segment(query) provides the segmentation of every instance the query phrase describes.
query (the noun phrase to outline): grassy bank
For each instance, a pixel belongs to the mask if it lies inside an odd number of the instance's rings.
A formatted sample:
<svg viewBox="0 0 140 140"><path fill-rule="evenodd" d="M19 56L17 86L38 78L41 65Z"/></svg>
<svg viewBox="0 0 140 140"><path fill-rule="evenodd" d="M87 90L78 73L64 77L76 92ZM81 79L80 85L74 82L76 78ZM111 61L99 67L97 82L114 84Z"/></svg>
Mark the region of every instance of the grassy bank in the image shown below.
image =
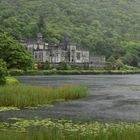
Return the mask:
<svg viewBox="0 0 140 140"><path fill-rule="evenodd" d="M9 106L21 108L28 107L32 107L40 105L51 104L58 102L63 101L74 99L77 99L83 97L87 95L87 89L86 87L78 86L67 86L54 88L48 87L47 88L43 87L28 86L22 85L17 85L15 86L6 86L0 87L0 106L9 107Z"/></svg>
<svg viewBox="0 0 140 140"><path fill-rule="evenodd" d="M140 74L140 70L40 70L42 71L34 70L30 70L26 71L20 70L10 70L9 73L9 75L15 76L26 75L90 75L105 74Z"/></svg>
<svg viewBox="0 0 140 140"><path fill-rule="evenodd" d="M140 136L140 124L122 123L101 123L97 122L87 123L74 123L70 121L61 120L53 121L49 119L41 120L37 119L33 120L29 120L17 119L17 122L15 123L10 124L6 123L1 123L0 126L0 139L5 140L26 140L76 140L139 140Z"/></svg>

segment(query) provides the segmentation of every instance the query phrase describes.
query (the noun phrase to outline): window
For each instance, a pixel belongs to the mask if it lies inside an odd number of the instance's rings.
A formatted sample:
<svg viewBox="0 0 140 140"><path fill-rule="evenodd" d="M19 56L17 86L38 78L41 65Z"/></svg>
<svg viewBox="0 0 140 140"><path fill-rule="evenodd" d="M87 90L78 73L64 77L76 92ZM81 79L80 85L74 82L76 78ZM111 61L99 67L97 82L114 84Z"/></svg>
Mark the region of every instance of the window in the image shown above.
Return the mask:
<svg viewBox="0 0 140 140"><path fill-rule="evenodd" d="M78 52L77 55L77 60L80 60L80 52Z"/></svg>
<svg viewBox="0 0 140 140"><path fill-rule="evenodd" d="M37 59L37 54L35 52L35 59Z"/></svg>
<svg viewBox="0 0 140 140"><path fill-rule="evenodd" d="M43 55L39 54L39 58L42 58L42 56Z"/></svg>

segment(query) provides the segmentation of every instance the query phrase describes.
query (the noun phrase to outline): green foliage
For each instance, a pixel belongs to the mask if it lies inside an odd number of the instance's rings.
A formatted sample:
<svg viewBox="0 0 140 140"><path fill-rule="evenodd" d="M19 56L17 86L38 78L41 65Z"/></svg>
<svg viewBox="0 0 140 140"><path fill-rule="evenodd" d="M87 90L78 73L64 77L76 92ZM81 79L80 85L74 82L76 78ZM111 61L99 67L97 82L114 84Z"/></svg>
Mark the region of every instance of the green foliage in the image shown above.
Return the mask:
<svg viewBox="0 0 140 140"><path fill-rule="evenodd" d="M111 69L115 70L116 68L116 61L114 57L112 56L110 56L107 61L109 64L111 68Z"/></svg>
<svg viewBox="0 0 140 140"><path fill-rule="evenodd" d="M83 47L87 48L95 54L100 55L105 55L108 59L112 54L116 59L123 58L123 63L134 66L135 67L139 67L139 60L140 58L139 53L140 47L136 48L134 47L130 48L129 46L136 46L133 44L140 44L139 40L140 38L140 19L139 21L140 13L140 1L138 0L85 0L66 0L16 0L12 1L6 0L0 0L0 7L1 10L0 15L0 29L2 29L15 39L18 40L32 38L34 38L38 32L42 32L45 39L48 42L58 43L62 41L65 35L73 39L72 40L79 44ZM128 44L125 43L128 42Z"/></svg>
<svg viewBox="0 0 140 140"><path fill-rule="evenodd" d="M44 68L45 70L49 70L50 69L50 65L48 61L46 61L45 64Z"/></svg>
<svg viewBox="0 0 140 140"><path fill-rule="evenodd" d="M28 51L23 46L19 44L14 41L4 33L0 31L0 58L4 60L7 64L7 68L14 68L27 70L25 69L32 67L32 57L30 53L28 53Z"/></svg>
<svg viewBox="0 0 140 140"><path fill-rule="evenodd" d="M38 70L38 64L36 62L33 66L34 71L35 70Z"/></svg>
<svg viewBox="0 0 140 140"><path fill-rule="evenodd" d="M0 85L5 85L6 81L6 77L5 76L7 75L7 71L6 64L1 58L0 60Z"/></svg>
<svg viewBox="0 0 140 140"><path fill-rule="evenodd" d="M12 69L8 70L9 75L13 75L16 76L20 75L24 75L24 70L19 69L21 70L17 69Z"/></svg>
<svg viewBox="0 0 140 140"><path fill-rule="evenodd" d="M116 62L116 67L118 70L123 69L124 69L125 66L124 65L121 59L117 59Z"/></svg>
<svg viewBox="0 0 140 140"><path fill-rule="evenodd" d="M70 120L61 120L43 119L38 118L29 120L20 118L11 118L6 122L1 122L0 125L0 139L3 140L12 140L10 139L17 140L139 140L140 136L140 124L138 123L127 123L123 122L117 123L111 123L91 122L85 122L77 123Z"/></svg>
<svg viewBox="0 0 140 140"><path fill-rule="evenodd" d="M12 77L6 77L6 85L18 85L20 83L16 78Z"/></svg>
<svg viewBox="0 0 140 140"><path fill-rule="evenodd" d="M140 28L139 24L140 8L140 4L139 0L132 1L128 0L119 0L115 1L105 0L107 1L87 0L86 2L83 0L51 0L53 1L47 0L17 0L13 1L5 0L1 0L0 5L1 11L0 18L1 16L0 24L2 28L17 39L28 38L33 36L40 30L44 30L44 35L46 36L46 40L50 41L51 39L55 39L58 41L61 39L62 35L66 34L72 36L76 40L80 42L83 40L83 43L87 42L92 45L98 41L98 38L103 39L103 37L108 38L113 38L118 36L124 38L128 40L139 40L140 36L139 29Z"/></svg>
<svg viewBox="0 0 140 140"><path fill-rule="evenodd" d="M124 62L125 63L132 66L137 67L139 67L140 57L140 42L129 42L125 44L124 47L126 51L126 52L123 58L122 59Z"/></svg>
<svg viewBox="0 0 140 140"><path fill-rule="evenodd" d="M110 56L107 61L107 65L106 69L115 70L119 70L124 68L124 65L121 59L117 59L117 60L112 56Z"/></svg>
<svg viewBox="0 0 140 140"><path fill-rule="evenodd" d="M59 70L70 70L71 68L72 67L65 62L61 62L57 68Z"/></svg>

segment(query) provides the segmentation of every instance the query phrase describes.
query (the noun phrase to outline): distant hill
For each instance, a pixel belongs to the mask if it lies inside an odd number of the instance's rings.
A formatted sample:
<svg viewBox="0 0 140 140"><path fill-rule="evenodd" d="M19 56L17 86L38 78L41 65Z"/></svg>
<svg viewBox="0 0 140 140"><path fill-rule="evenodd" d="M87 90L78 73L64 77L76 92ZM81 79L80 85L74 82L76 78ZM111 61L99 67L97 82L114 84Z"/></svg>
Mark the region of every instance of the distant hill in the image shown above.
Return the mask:
<svg viewBox="0 0 140 140"><path fill-rule="evenodd" d="M46 41L51 42L57 43L63 40L64 36L69 36L74 41L80 44L84 47L88 47L91 51L97 54L102 54L108 57L113 54L115 58L123 56L127 53L122 46L122 42L139 42L140 38L140 0L0 0L0 27L15 39L25 39L35 37L36 33L41 32L43 33Z"/></svg>

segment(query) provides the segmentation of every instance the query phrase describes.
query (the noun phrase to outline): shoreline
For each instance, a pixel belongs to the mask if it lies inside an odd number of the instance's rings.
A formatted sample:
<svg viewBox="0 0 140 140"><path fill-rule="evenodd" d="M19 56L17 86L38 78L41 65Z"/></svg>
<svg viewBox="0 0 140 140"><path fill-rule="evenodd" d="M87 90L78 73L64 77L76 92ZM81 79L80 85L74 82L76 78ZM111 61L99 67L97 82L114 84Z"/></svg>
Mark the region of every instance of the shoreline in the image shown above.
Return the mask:
<svg viewBox="0 0 140 140"><path fill-rule="evenodd" d="M26 71L20 70L12 70L8 71L9 75L12 76L25 76L40 75L100 75L102 74L107 75L111 74L109 75L121 75L136 74L140 74L140 70L30 70Z"/></svg>

